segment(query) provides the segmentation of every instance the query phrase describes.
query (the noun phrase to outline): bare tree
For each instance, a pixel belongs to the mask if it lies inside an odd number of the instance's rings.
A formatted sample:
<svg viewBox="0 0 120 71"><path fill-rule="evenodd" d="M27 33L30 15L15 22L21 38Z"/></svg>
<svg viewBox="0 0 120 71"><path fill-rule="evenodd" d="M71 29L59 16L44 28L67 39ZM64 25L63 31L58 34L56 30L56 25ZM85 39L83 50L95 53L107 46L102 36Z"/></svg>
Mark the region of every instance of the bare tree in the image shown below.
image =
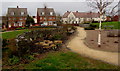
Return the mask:
<svg viewBox="0 0 120 71"><path fill-rule="evenodd" d="M58 26L62 25L62 15L61 17L60 13L56 13L56 23Z"/></svg>
<svg viewBox="0 0 120 71"><path fill-rule="evenodd" d="M118 12L120 12L120 10L118 6L119 4L120 6L120 0L114 7L110 7L107 11L106 9L106 15L107 13L110 17L111 16L112 19L116 14L117 16Z"/></svg>
<svg viewBox="0 0 120 71"><path fill-rule="evenodd" d="M97 10L100 16L99 15L100 18L99 29L98 42L98 46L101 47L101 21L103 14L104 16L106 12L106 8L112 4L114 0L111 2L104 0L95 0L93 1L88 3L88 7L89 6L94 9Z"/></svg>

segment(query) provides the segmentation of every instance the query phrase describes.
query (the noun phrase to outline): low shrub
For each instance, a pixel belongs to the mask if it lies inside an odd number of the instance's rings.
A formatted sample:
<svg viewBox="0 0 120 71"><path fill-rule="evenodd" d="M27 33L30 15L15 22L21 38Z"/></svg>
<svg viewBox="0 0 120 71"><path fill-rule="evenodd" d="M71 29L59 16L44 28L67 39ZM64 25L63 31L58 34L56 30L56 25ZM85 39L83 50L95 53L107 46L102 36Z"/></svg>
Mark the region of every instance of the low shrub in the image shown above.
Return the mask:
<svg viewBox="0 0 120 71"><path fill-rule="evenodd" d="M59 34L57 34L53 36L52 39L55 40L61 40L63 36Z"/></svg>
<svg viewBox="0 0 120 71"><path fill-rule="evenodd" d="M7 31L7 29L2 29L2 33L3 32Z"/></svg>
<svg viewBox="0 0 120 71"><path fill-rule="evenodd" d="M88 27L83 28L86 30L96 30L94 29L98 26L90 24L90 26Z"/></svg>
<svg viewBox="0 0 120 71"><path fill-rule="evenodd" d="M108 32L107 37L115 37L115 34L112 32Z"/></svg>
<svg viewBox="0 0 120 71"><path fill-rule="evenodd" d="M34 60L34 56L26 54L25 56L24 54L24 59L27 59L29 61L30 60Z"/></svg>
<svg viewBox="0 0 120 71"><path fill-rule="evenodd" d="M83 29L87 30L95 30L95 28L91 27L87 27Z"/></svg>
<svg viewBox="0 0 120 71"><path fill-rule="evenodd" d="M59 26L32 26L34 27L30 27L33 28L57 28Z"/></svg>
<svg viewBox="0 0 120 71"><path fill-rule="evenodd" d="M15 29L18 30L27 29L24 27L20 27L18 28Z"/></svg>
<svg viewBox="0 0 120 71"><path fill-rule="evenodd" d="M118 32L118 37L120 37L120 32Z"/></svg>
<svg viewBox="0 0 120 71"><path fill-rule="evenodd" d="M46 29L36 30L24 33L20 35L16 38L16 43L18 44L16 44L18 48L18 53L20 57L24 56L26 54L32 54L30 53L37 51L35 52L40 52L40 53L44 52L44 49L42 49L42 46L38 45L40 46L36 46L35 43L39 42L43 42L43 40L48 40L52 41L56 40L60 40L64 42L66 40L67 40L69 35L67 35L67 31L68 33L67 29L70 27L72 30L76 30L77 29L73 26L68 26L64 29L62 28L50 29Z"/></svg>
<svg viewBox="0 0 120 71"><path fill-rule="evenodd" d="M3 39L2 42L2 47L6 47L4 46L8 45L8 40L7 39Z"/></svg>
<svg viewBox="0 0 120 71"><path fill-rule="evenodd" d="M11 58L10 57L8 61L9 65L14 65L18 63L19 63L20 59L18 57L14 56Z"/></svg>

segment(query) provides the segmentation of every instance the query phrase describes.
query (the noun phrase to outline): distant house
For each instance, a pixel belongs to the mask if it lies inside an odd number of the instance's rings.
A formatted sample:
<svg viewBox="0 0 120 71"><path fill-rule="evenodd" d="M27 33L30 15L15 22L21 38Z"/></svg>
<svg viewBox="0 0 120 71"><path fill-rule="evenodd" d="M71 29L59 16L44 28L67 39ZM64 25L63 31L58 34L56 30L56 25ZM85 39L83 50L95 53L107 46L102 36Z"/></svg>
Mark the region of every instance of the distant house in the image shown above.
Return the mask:
<svg viewBox="0 0 120 71"><path fill-rule="evenodd" d="M7 16L8 18L8 29L12 28L23 27L25 26L28 13L27 12L27 8L19 8L17 5L17 8L8 8Z"/></svg>
<svg viewBox="0 0 120 71"><path fill-rule="evenodd" d="M112 18L109 16L105 17L107 18L106 21L112 21Z"/></svg>
<svg viewBox="0 0 120 71"><path fill-rule="evenodd" d="M115 15L114 17L113 15L112 21L120 21L120 16L119 18L120 15Z"/></svg>
<svg viewBox="0 0 120 71"><path fill-rule="evenodd" d="M76 11L77 12L70 12L68 11L63 15L62 19L63 23L68 24L76 24L83 23L89 21L100 21L99 15L100 16L98 13L89 12L89 13L84 12L80 12ZM105 21L106 20L106 16L102 16L104 17L100 20Z"/></svg>
<svg viewBox="0 0 120 71"><path fill-rule="evenodd" d="M7 16L2 16L0 17L1 19L2 29L7 29L8 25L8 20Z"/></svg>
<svg viewBox="0 0 120 71"><path fill-rule="evenodd" d="M46 8L38 8L37 11L37 23L41 25L41 26L45 26L56 25L56 16L55 12L53 8L49 8L45 7Z"/></svg>

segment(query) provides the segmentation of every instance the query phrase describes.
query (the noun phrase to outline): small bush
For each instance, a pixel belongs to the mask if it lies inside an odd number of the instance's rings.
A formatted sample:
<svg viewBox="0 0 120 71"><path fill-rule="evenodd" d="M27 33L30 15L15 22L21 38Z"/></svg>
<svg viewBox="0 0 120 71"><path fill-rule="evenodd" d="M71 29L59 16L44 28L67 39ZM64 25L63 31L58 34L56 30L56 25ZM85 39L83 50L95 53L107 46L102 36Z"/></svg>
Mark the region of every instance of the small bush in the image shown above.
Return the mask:
<svg viewBox="0 0 120 71"><path fill-rule="evenodd" d="M8 60L9 65L14 65L18 63L20 61L18 57L14 56Z"/></svg>
<svg viewBox="0 0 120 71"><path fill-rule="evenodd" d="M108 32L107 37L114 37L115 36L113 32Z"/></svg>
<svg viewBox="0 0 120 71"><path fill-rule="evenodd" d="M96 30L94 29L98 26L90 24L90 26L88 27L83 28L86 30Z"/></svg>
<svg viewBox="0 0 120 71"><path fill-rule="evenodd" d="M95 30L95 28L91 27L87 27L83 29L87 30Z"/></svg>
<svg viewBox="0 0 120 71"><path fill-rule="evenodd" d="M24 54L24 58L28 60L34 60L34 56L26 54L25 56Z"/></svg>
<svg viewBox="0 0 120 71"><path fill-rule="evenodd" d="M7 39L3 39L2 42L2 47L6 47L4 46L8 45L8 40Z"/></svg>
<svg viewBox="0 0 120 71"><path fill-rule="evenodd" d="M120 32L118 32L118 37L120 37Z"/></svg>
<svg viewBox="0 0 120 71"><path fill-rule="evenodd" d="M62 39L62 35L58 34L55 35L51 38L54 40L61 40Z"/></svg>
<svg viewBox="0 0 120 71"><path fill-rule="evenodd" d="M20 28L16 28L16 30L27 29L24 27L18 27Z"/></svg>

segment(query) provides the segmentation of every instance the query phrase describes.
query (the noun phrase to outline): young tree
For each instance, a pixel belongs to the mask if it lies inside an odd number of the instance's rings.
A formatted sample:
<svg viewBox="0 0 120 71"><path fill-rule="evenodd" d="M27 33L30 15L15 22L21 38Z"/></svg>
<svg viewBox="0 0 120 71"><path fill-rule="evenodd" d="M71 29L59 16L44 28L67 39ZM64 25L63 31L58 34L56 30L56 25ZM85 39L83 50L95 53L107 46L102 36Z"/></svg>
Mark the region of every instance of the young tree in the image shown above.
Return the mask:
<svg viewBox="0 0 120 71"><path fill-rule="evenodd" d="M95 0L93 1L88 3L88 7L89 6L94 9L97 10L100 15L99 17L100 17L99 29L98 42L98 46L101 47L101 21L103 14L104 16L106 12L106 8L112 4L114 0L110 2L111 1L106 0L108 1L104 0Z"/></svg>
<svg viewBox="0 0 120 71"><path fill-rule="evenodd" d="M62 16L58 13L56 16L56 23L58 26L62 25L62 21L60 20L62 20Z"/></svg>
<svg viewBox="0 0 120 71"><path fill-rule="evenodd" d="M30 27L31 23L33 26L35 23L34 24L34 19L28 15L27 18L26 23L26 27Z"/></svg>

